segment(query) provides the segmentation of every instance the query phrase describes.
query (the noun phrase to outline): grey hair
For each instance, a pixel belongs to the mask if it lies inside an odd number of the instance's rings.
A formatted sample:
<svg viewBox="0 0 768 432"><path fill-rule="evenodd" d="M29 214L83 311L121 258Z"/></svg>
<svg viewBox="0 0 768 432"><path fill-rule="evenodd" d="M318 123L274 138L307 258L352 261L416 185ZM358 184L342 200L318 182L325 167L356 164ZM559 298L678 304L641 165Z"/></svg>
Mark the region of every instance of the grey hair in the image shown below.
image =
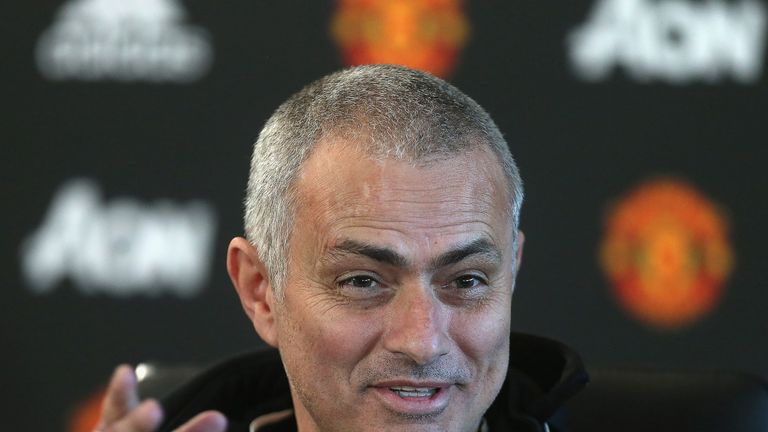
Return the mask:
<svg viewBox="0 0 768 432"><path fill-rule="evenodd" d="M523 197L523 188L518 169L501 132L485 110L472 99L447 82L423 72L392 65L366 65L343 70L326 76L308 85L285 101L266 122L254 146L245 203L245 231L247 239L255 246L268 272L276 298L282 299L287 270L288 247L297 201L293 185L303 165L319 142L328 137L342 138L359 146L367 154L375 158L388 158L423 164L448 158L480 146L489 147L499 160L507 180L509 215L516 234Z"/></svg>

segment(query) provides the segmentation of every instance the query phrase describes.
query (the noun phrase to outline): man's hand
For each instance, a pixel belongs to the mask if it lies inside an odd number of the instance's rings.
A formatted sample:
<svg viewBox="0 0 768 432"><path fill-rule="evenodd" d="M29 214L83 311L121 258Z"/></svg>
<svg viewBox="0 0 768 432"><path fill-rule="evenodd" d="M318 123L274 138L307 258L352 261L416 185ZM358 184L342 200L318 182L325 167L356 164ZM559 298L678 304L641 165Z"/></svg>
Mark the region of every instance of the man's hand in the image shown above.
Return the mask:
<svg viewBox="0 0 768 432"><path fill-rule="evenodd" d="M101 417L93 432L154 432L161 423L163 418L162 409L157 401L149 399L139 403L136 377L131 366L121 365L115 371L112 377L103 402ZM226 419L221 413L214 411L206 411L198 415L180 427L176 432L224 432L227 424Z"/></svg>

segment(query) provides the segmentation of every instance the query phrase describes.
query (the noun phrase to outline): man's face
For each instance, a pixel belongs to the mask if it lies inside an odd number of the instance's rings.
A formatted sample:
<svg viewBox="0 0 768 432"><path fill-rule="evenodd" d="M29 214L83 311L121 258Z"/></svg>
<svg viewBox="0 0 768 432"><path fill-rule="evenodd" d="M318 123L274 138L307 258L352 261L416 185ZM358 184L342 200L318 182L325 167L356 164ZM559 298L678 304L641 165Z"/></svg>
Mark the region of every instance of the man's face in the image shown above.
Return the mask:
<svg viewBox="0 0 768 432"><path fill-rule="evenodd" d="M385 430L474 431L502 385L507 370L510 306L516 270L504 177L495 156L479 150L421 167L393 160L375 161L348 146L323 143L306 163L297 182L299 202L292 233L284 301L274 303L276 340L291 383L297 420L302 431L348 431Z"/></svg>

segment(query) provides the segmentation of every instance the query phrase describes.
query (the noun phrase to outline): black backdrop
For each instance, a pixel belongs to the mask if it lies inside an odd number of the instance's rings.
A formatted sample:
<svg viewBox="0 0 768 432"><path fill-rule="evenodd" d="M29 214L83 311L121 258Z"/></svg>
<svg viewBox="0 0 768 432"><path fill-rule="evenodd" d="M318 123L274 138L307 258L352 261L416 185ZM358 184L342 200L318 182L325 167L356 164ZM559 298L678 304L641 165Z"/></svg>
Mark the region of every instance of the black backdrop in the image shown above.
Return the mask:
<svg viewBox="0 0 768 432"><path fill-rule="evenodd" d="M0 113L2 218L0 318L4 424L15 430L62 430L75 406L101 387L115 364L153 359L168 362L205 363L261 344L242 313L224 270L224 251L230 238L241 233L241 200L246 180L250 146L266 118L280 102L307 82L345 65L330 30L333 15L347 2L249 1L212 2L172 0L122 2L103 0L47 0L26 4L2 3ZM768 374L768 319L763 311L768 299L764 246L768 238L768 177L765 173L768 99L764 62L765 14L762 2L718 0L585 0L555 3L523 1L468 2L461 6L469 31L449 80L485 106L506 134L528 187L522 222L528 240L512 313L515 328L562 339L581 351L588 364L699 368L730 368ZM735 262L717 304L699 319L673 330L648 324L621 308L598 260L606 211L636 186L660 175L684 180L714 204L730 228L727 236ZM586 75L575 60L576 30L590 25L605 32L596 45L610 67L602 76ZM117 31L107 18L114 10L128 16L136 10L173 12L163 20ZM714 28L721 23L754 30L751 46L746 36ZM48 282L30 277L49 274ZM134 277L143 268L146 278Z"/></svg>

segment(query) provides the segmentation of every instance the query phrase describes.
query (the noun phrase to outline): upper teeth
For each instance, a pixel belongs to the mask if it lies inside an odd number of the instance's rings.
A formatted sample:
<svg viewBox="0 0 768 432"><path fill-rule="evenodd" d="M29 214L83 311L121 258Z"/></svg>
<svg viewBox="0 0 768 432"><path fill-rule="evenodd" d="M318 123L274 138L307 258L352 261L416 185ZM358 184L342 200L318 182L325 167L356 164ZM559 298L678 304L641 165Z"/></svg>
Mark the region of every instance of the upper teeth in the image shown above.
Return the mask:
<svg viewBox="0 0 768 432"><path fill-rule="evenodd" d="M391 390L398 394L401 397L427 397L431 396L435 394L437 390L436 388L422 388L407 386L400 386L396 387L391 387Z"/></svg>

